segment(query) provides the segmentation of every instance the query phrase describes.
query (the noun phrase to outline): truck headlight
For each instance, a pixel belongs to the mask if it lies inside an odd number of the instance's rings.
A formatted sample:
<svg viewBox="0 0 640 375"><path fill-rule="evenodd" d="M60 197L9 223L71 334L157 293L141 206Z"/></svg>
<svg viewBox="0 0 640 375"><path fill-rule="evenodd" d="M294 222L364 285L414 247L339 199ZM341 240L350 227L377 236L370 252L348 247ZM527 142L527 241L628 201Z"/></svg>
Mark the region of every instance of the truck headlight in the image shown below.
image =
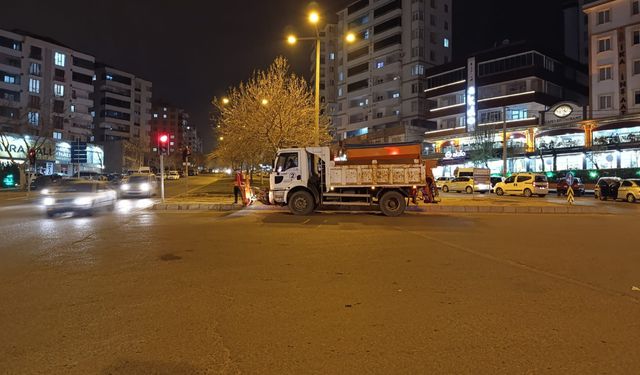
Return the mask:
<svg viewBox="0 0 640 375"><path fill-rule="evenodd" d="M121 190L126 191L128 191L130 189L130 185L128 184L124 184L121 186Z"/></svg>
<svg viewBox="0 0 640 375"><path fill-rule="evenodd" d="M47 197L43 199L43 204L46 206L50 206L55 204L55 199L50 197Z"/></svg>

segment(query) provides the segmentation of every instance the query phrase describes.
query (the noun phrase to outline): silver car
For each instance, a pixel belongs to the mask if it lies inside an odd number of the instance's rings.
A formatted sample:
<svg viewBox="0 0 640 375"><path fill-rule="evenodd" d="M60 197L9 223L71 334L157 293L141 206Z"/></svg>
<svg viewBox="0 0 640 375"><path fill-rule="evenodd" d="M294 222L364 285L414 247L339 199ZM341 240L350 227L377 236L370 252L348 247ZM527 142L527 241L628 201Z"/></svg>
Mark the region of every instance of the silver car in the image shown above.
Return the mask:
<svg viewBox="0 0 640 375"><path fill-rule="evenodd" d="M149 198L157 194L157 182L154 174L132 174L123 181L120 187L120 193L121 197L134 197Z"/></svg>
<svg viewBox="0 0 640 375"><path fill-rule="evenodd" d="M106 210L110 211L114 210L117 197L116 192L110 188L105 182L96 181L92 181L72 180L74 181L66 181L54 189L47 191L43 198L42 202L45 207L47 217L52 217L57 214L69 212L89 215L93 215L97 210Z"/></svg>

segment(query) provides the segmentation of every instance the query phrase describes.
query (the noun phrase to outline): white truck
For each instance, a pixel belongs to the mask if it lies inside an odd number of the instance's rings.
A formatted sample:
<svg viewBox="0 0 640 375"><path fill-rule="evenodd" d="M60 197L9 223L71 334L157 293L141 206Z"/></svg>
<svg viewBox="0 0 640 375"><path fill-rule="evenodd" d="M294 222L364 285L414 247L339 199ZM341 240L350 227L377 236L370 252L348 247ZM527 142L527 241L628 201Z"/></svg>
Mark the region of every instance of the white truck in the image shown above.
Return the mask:
<svg viewBox="0 0 640 375"><path fill-rule="evenodd" d="M329 147L286 148L278 151L270 178L269 203L279 205L286 205L294 215L308 215L321 206L365 206L378 207L385 216L398 216L404 212L409 199L415 196L417 191L431 185L427 183L428 178L434 181L428 162L419 159L395 159L373 158L368 160L332 161Z"/></svg>

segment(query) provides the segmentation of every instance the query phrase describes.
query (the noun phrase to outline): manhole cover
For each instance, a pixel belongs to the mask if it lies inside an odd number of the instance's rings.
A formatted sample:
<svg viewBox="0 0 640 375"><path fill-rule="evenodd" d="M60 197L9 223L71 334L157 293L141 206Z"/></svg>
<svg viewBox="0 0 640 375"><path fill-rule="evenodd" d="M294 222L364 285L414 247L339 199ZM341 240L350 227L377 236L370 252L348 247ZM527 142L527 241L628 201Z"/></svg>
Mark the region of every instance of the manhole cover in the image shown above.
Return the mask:
<svg viewBox="0 0 640 375"><path fill-rule="evenodd" d="M177 256L173 254L169 253L170 254L165 254L161 256L160 255L160 260L165 261L170 261L183 259L179 256Z"/></svg>

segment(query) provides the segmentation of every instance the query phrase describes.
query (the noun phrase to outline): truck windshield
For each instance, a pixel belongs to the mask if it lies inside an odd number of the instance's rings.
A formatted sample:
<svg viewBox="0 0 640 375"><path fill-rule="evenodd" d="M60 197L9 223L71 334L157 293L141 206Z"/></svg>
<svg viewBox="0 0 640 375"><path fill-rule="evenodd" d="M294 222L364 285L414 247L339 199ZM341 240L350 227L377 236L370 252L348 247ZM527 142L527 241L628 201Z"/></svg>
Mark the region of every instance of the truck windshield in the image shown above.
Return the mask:
<svg viewBox="0 0 640 375"><path fill-rule="evenodd" d="M278 155L278 159L276 161L276 171L281 172L285 171L289 169L298 167L298 152L293 152L291 153L282 153Z"/></svg>

